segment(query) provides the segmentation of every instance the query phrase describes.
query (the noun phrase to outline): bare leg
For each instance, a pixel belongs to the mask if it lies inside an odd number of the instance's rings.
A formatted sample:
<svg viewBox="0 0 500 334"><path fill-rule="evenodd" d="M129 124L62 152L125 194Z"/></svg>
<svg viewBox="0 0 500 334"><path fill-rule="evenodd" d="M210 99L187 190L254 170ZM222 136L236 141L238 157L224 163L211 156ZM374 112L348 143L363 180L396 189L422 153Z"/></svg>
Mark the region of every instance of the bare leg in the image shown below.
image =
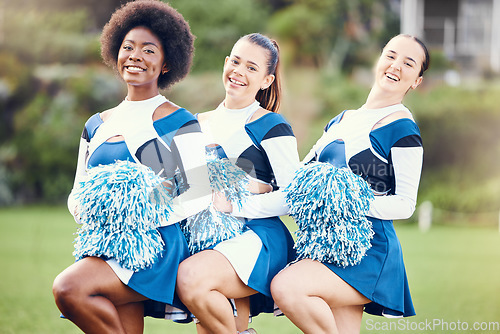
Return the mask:
<svg viewBox="0 0 500 334"><path fill-rule="evenodd" d="M213 333L209 331L200 323L198 323L196 324L197 334L211 334Z"/></svg>
<svg viewBox="0 0 500 334"><path fill-rule="evenodd" d="M144 300L145 298L122 283L109 266L102 259L94 257L87 257L73 264L57 276L53 285L53 292L57 306L64 316L70 320L86 333L127 333L115 306Z"/></svg>
<svg viewBox="0 0 500 334"><path fill-rule="evenodd" d="M214 250L205 250L190 257L182 262L179 268L177 283L177 290L180 298L183 302L197 318L205 329L213 333L222 334L232 334L236 333L236 326L233 314L233 310L228 298L242 298L253 294L256 292L244 284L239 278L228 260L220 253Z"/></svg>
<svg viewBox="0 0 500 334"><path fill-rule="evenodd" d="M142 334L144 331L144 307L143 302L137 302L121 305L116 307L122 324L127 334Z"/></svg>
<svg viewBox="0 0 500 334"><path fill-rule="evenodd" d="M300 329L305 333L317 334L322 333L339 333L339 329L332 309L339 308L340 316L351 320L348 307L343 310L343 306L362 305L370 301L336 275L325 266L318 262L306 259L290 266L275 276L271 284L271 291L275 301L285 315ZM341 320L341 327L345 328L345 320Z"/></svg>
<svg viewBox="0 0 500 334"><path fill-rule="evenodd" d="M363 313L364 305L352 305L343 307L333 308L332 310L339 333L344 334L359 334L360 332L362 317Z"/></svg>
<svg viewBox="0 0 500 334"><path fill-rule="evenodd" d="M237 312L237 316L235 319L238 332L242 332L248 328L250 311L250 297L247 297L243 298L239 298L234 300L235 305Z"/></svg>

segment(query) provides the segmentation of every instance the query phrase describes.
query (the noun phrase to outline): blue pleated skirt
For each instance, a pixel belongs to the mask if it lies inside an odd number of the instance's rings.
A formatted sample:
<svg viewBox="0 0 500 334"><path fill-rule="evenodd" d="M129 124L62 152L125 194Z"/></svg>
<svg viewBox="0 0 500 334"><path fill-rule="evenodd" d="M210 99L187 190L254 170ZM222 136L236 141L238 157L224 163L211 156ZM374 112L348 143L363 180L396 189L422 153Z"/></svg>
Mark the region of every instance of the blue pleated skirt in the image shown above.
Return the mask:
<svg viewBox="0 0 500 334"><path fill-rule="evenodd" d="M257 234L262 242L262 246L257 260L248 281L248 286L268 297L271 297L270 286L272 280L276 274L295 258L294 241L289 231L279 217L270 217L272 218L252 219L247 221L245 226Z"/></svg>
<svg viewBox="0 0 500 334"><path fill-rule="evenodd" d="M413 305L408 284L401 246L396 234L392 221L383 220L367 217L373 224L374 237L372 241L372 246L358 265L344 268L338 267L330 263L322 263L372 302L365 305L365 312L375 315L394 317L402 316L406 317L415 315L415 311Z"/></svg>
<svg viewBox="0 0 500 334"><path fill-rule="evenodd" d="M183 310L188 310L180 301L175 293L175 288L179 264L190 255L187 243L178 223L166 226L160 227L158 229L164 242L164 247L158 259L152 267L135 272L119 267L111 260L107 262L115 272L122 282L137 292L152 300L168 304Z"/></svg>
<svg viewBox="0 0 500 334"><path fill-rule="evenodd" d="M250 316L255 316L261 313L274 313L275 309L275 305L270 292L270 283L276 274L295 258L294 241L288 229L278 217L246 220L245 229L256 235L260 241L258 245L261 248L251 269L248 278L245 278L247 285L259 293L250 296ZM239 257L247 258L245 257L254 250L250 249L253 246L251 241L255 236L249 238L238 236L220 243L210 248L217 250L223 243L224 253L230 262L234 259L239 260ZM148 301L145 305L145 315L160 318L170 318L165 311L166 304L152 301ZM191 315L188 311L185 318L177 322L187 322L191 321ZM240 278L244 275L238 271L239 266L234 263L232 264ZM174 306L180 304L175 304L177 298L175 295ZM232 255L227 253L232 251Z"/></svg>
<svg viewBox="0 0 500 334"><path fill-rule="evenodd" d="M263 244L257 260L248 281L248 286L259 292L250 297L250 316L255 316L261 313L275 313L275 305L270 292L270 284L275 275L280 271L295 258L294 241L289 231L279 217L270 217L272 218L252 219L247 221L246 226L258 235Z"/></svg>

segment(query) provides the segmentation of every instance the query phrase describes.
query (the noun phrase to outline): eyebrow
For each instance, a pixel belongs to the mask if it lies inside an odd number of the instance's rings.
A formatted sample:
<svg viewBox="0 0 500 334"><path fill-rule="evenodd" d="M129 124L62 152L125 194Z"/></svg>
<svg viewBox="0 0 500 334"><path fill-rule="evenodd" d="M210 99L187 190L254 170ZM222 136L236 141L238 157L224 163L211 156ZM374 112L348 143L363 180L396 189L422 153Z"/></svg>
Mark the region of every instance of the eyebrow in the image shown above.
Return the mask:
<svg viewBox="0 0 500 334"><path fill-rule="evenodd" d="M407 56L405 58L415 63L416 64L418 63L412 58ZM398 53L392 50L388 50L388 52L395 54L396 54Z"/></svg>
<svg viewBox="0 0 500 334"><path fill-rule="evenodd" d="M247 62L252 64L259 68L261 67L256 63L252 61L248 60ZM232 55L239 60L240 60L242 59L238 56L236 55Z"/></svg>
<svg viewBox="0 0 500 334"><path fill-rule="evenodd" d="M148 45L152 45L158 48L158 46L153 42L145 42L141 44L144 46ZM135 43L135 41L134 40L126 39L128 40L124 40L124 42L128 42Z"/></svg>

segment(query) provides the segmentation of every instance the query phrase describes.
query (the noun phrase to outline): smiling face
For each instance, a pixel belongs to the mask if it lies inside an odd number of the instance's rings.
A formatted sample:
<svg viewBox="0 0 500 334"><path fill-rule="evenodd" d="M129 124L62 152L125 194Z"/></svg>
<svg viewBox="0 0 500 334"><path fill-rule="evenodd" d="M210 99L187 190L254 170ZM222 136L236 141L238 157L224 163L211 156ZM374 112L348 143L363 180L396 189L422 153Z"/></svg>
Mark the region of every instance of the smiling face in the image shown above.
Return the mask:
<svg viewBox="0 0 500 334"><path fill-rule="evenodd" d="M142 27L136 27L128 32L123 41L118 54L117 63L118 72L129 87L129 98L136 92L140 91L143 98L147 98L152 97L158 94L158 78L162 72L167 70L164 61L164 52L160 40L148 28Z"/></svg>
<svg viewBox="0 0 500 334"><path fill-rule="evenodd" d="M267 74L268 51L260 46L252 43L247 40L243 39L235 43L230 56L226 57L223 73L223 82L226 93L226 98L225 103L227 108L236 109L244 108L252 103L255 99L257 92L261 89L265 89L270 86L274 79L274 75Z"/></svg>
<svg viewBox="0 0 500 334"><path fill-rule="evenodd" d="M423 48L413 38L405 36L397 36L391 39L384 48L375 68L376 79L375 84L384 90L395 94L404 96L410 88L416 88L422 81L420 73L425 56Z"/></svg>

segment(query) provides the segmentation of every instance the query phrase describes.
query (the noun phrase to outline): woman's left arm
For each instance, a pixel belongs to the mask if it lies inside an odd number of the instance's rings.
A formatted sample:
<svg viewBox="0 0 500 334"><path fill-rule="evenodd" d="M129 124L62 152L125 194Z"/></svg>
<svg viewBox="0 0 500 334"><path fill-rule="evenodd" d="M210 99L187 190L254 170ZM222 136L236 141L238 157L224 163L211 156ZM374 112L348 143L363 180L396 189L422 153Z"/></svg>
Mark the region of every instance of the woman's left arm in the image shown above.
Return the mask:
<svg viewBox="0 0 500 334"><path fill-rule="evenodd" d="M399 139L394 143L390 149L390 154L394 173L395 189L394 194L383 196L375 196L375 200L371 204L367 216L388 220L406 219L412 216L415 209L419 184L423 162L423 149L421 139L419 133L412 133ZM414 125L415 132L419 129Z"/></svg>
<svg viewBox="0 0 500 334"><path fill-rule="evenodd" d="M232 205L233 209L232 214L236 216L248 218L262 218L287 215L290 210L285 200L285 195L283 190L291 181L294 175L295 171L299 168L300 164L297 148L297 143L296 139L293 135L288 135L278 136L262 140L261 145L267 156L275 178L278 189L268 193L252 195L247 198L241 203L241 207L235 204Z"/></svg>

